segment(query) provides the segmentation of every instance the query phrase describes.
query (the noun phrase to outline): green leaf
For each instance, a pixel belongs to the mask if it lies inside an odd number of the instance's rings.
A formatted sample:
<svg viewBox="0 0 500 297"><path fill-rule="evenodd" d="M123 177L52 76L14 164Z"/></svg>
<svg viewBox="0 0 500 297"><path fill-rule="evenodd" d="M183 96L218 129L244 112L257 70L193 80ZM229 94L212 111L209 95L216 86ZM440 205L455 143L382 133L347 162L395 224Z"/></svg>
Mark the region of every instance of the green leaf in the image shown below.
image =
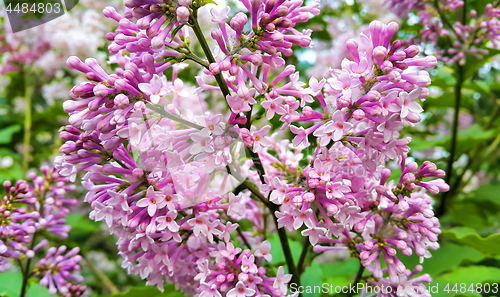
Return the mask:
<svg viewBox="0 0 500 297"><path fill-rule="evenodd" d="M453 69L449 67L443 66L444 67L440 67L437 69L437 73L436 75L432 77L432 82L431 86L438 87L439 87L444 90L446 88L454 86L456 82L456 79L453 74Z"/></svg>
<svg viewBox="0 0 500 297"><path fill-rule="evenodd" d="M4 294L10 297L19 296L22 283L22 275L21 273L11 272L0 273L1 278L0 287L0 294Z"/></svg>
<svg viewBox="0 0 500 297"><path fill-rule="evenodd" d="M65 217L66 221L66 223L72 227L72 232L81 233L87 234L92 233L99 229L101 224L95 222L88 219L86 214L85 216L79 213L71 213Z"/></svg>
<svg viewBox="0 0 500 297"><path fill-rule="evenodd" d="M443 140L427 140L419 138L412 138L412 140L409 145L411 149L411 151L421 151L426 150L430 148L433 148L439 145L442 141Z"/></svg>
<svg viewBox="0 0 500 297"><path fill-rule="evenodd" d="M437 279L442 280L452 283L464 283L469 284L473 283L496 282L500 282L500 268L495 267L479 266L470 266L466 267L460 267L449 273L442 275Z"/></svg>
<svg viewBox="0 0 500 297"><path fill-rule="evenodd" d="M458 267L463 263L468 262L476 263L482 261L485 257L482 253L471 247L459 245L449 242L441 244L439 249L431 251L432 257L425 260L423 264L423 273L428 273L432 276L438 275L444 272L453 270ZM409 270L419 264L419 257L416 255L412 255L404 263ZM404 257L399 259L405 259Z"/></svg>
<svg viewBox="0 0 500 297"><path fill-rule="evenodd" d="M173 41L173 40L176 35L182 28L185 24L182 24L178 26L172 31L171 35L172 37L171 41Z"/></svg>
<svg viewBox="0 0 500 297"><path fill-rule="evenodd" d="M487 201L474 201L471 199L465 199L454 202L452 206L449 211L450 219L454 222L458 223L462 225L477 229L485 228L491 225L490 219L492 215L494 215L500 210L500 206L498 206Z"/></svg>
<svg viewBox="0 0 500 297"><path fill-rule="evenodd" d="M15 124L17 125L12 125L6 128L0 130L0 144L6 144L11 142L13 134L21 130L21 125Z"/></svg>
<svg viewBox="0 0 500 297"><path fill-rule="evenodd" d="M169 285L164 286L164 292L161 292L156 286L134 287L130 289L126 292L117 293L109 295L100 295L103 297L137 297L141 296L148 297L184 297L185 295L180 292L175 290L175 285L171 284L167 284Z"/></svg>
<svg viewBox="0 0 500 297"><path fill-rule="evenodd" d="M500 206L500 196L498 195L500 192L500 184L489 184L487 185L483 185L479 187L467 195L468 197L469 195L468 200L481 201L488 201Z"/></svg>
<svg viewBox="0 0 500 297"><path fill-rule="evenodd" d="M350 258L346 260L339 263L327 263L320 265L324 276L328 277L343 276L349 279L353 278L356 274L359 268L359 260L354 258Z"/></svg>
<svg viewBox="0 0 500 297"><path fill-rule="evenodd" d="M305 287L306 291L303 294L303 296L312 297L316 297L320 296L323 282L323 272L320 265L315 259L310 266L305 270L301 277L301 285ZM310 291L307 291L307 288L310 288Z"/></svg>
<svg viewBox="0 0 500 297"><path fill-rule="evenodd" d="M19 272L6 272L4 273L0 273L0 296L4 295L11 297L19 297L22 284L22 274ZM28 283L28 288L26 292L27 297L46 297L53 296L48 293L48 289L39 285L38 281L34 282L30 282L31 280Z"/></svg>
<svg viewBox="0 0 500 297"><path fill-rule="evenodd" d="M487 254L496 255L500 255L500 234L493 234L485 238L481 237L476 231L471 228L465 227L458 227L448 230L443 230L441 234L446 237L461 243L468 246L475 248L477 250Z"/></svg>
<svg viewBox="0 0 500 297"><path fill-rule="evenodd" d="M458 132L457 139L457 154L459 155L467 151L481 142L488 140L496 136L499 133L493 129L488 130L484 130L479 124L474 124L465 129ZM451 141L451 136L449 135L442 139L428 140L424 140L416 138L410 143L412 150L424 150L433 147L440 146L445 148L449 148L449 144Z"/></svg>
<svg viewBox="0 0 500 297"><path fill-rule="evenodd" d="M281 262L286 262L285 258L278 235L275 233L267 239L271 244L272 248L271 253L273 257L272 261L269 263L274 264ZM292 255L293 258L296 263L300 257L300 255L302 251L302 245L296 241L290 240L289 238L289 243Z"/></svg>

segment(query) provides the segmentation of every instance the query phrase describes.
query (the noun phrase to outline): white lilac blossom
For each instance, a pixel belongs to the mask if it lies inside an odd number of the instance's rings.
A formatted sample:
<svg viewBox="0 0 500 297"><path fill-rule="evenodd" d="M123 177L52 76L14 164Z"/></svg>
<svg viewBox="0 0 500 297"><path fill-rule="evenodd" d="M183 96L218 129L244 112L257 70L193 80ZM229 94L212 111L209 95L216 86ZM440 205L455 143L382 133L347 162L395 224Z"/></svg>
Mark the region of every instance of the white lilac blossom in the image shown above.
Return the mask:
<svg viewBox="0 0 500 297"><path fill-rule="evenodd" d="M69 58L66 65L85 74L88 81L75 86L63 107L69 114L69 124L60 131L62 144L56 167L67 176L75 178L77 173L84 172L83 184L87 192L85 200L93 207L90 218L105 222L116 237L123 268L163 290L164 282L174 283L188 296L287 296L287 284L300 282L300 273L293 261L287 243L287 231L302 235L318 253L333 249L347 249L373 276L374 282L411 285L419 282L397 258L397 249L404 257L414 253L423 258L431 256L429 250L438 249L439 220L433 215L431 195L449 188L441 179L445 174L432 163L424 162L421 167L407 160L409 137L399 137L403 126L417 124L421 119L420 100L428 96L429 74L424 70L436 66L436 57L421 57L413 46L403 47L400 40L391 41L399 29L397 23L372 22L368 33L360 36L361 43L350 39L345 45L352 58L343 60L341 69L331 69L329 77L308 79L309 83L302 82L294 66L286 64L282 55L291 55L293 46L312 47L311 30L297 31L294 26L319 12L317 1L304 6L302 1L272 0L241 1L249 15L239 11L229 20L230 7L209 10L213 21L219 27L210 32L214 43L209 45L197 21L203 1L126 0L124 16L108 6L103 14L119 23L115 32L108 34L109 50L118 66L113 74L106 72L95 59ZM201 66L195 91L178 77L187 59ZM283 268L271 265L271 249L282 248L286 258L289 274ZM385 165L392 160L401 166L401 177L397 183L388 180L391 172ZM200 57L189 47L193 32L205 56ZM265 238L270 233L278 233L282 247L273 247ZM205 100L208 96L219 99L225 107L210 109ZM273 133L273 118L279 119L283 133ZM254 230L244 230L242 221L250 222ZM266 225L270 216L276 227ZM294 139L279 138L287 133ZM381 270L383 260L388 268Z"/></svg>

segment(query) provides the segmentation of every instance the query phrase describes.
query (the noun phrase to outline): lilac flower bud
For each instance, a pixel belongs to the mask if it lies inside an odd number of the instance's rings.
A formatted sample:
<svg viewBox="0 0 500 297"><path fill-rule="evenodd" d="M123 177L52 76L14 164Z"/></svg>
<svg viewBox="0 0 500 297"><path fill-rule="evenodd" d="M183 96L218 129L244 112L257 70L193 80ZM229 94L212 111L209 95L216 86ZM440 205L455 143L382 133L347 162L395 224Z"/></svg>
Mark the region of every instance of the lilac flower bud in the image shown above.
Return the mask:
<svg viewBox="0 0 500 297"><path fill-rule="evenodd" d="M220 283L224 283L226 280L226 276L222 274L219 274L216 278L217 282Z"/></svg>
<svg viewBox="0 0 500 297"><path fill-rule="evenodd" d="M350 107L351 104L350 99L350 98L346 96L342 96L337 99L337 107L340 108Z"/></svg>
<svg viewBox="0 0 500 297"><path fill-rule="evenodd" d="M115 106L118 108L123 109L129 106L129 100L128 96L127 96L123 94L118 94L114 99L113 101Z"/></svg>
<svg viewBox="0 0 500 297"><path fill-rule="evenodd" d="M421 92L419 97L418 98L420 99L424 99L429 96L430 92L431 91L427 88L425 87L421 89ZM425 100L421 100L423 101Z"/></svg>
<svg viewBox="0 0 500 297"><path fill-rule="evenodd" d="M415 45L410 45L409 47L404 50L405 54L406 54L406 58L412 58L418 55L419 51L418 47ZM430 55L429 57L431 57Z"/></svg>
<svg viewBox="0 0 500 297"><path fill-rule="evenodd" d="M381 65L380 67L383 72L385 73L389 73L393 69L393 65L392 63L388 61L384 61Z"/></svg>
<svg viewBox="0 0 500 297"><path fill-rule="evenodd" d="M406 57L406 53L404 51L400 51L395 53L388 59L388 60L392 62L399 61L403 61Z"/></svg>
<svg viewBox="0 0 500 297"><path fill-rule="evenodd" d="M381 95L378 91L372 90L371 90L364 96L368 101L372 102L379 101L381 97Z"/></svg>
<svg viewBox="0 0 500 297"><path fill-rule="evenodd" d="M240 36L248 20L247 17L244 13L240 12L239 11L230 21L230 27L236 31L236 36Z"/></svg>
<svg viewBox="0 0 500 297"><path fill-rule="evenodd" d="M265 30L269 32L273 32L276 28L276 26L272 23L270 23L265 26Z"/></svg>
<svg viewBox="0 0 500 297"><path fill-rule="evenodd" d="M184 6L180 6L176 8L177 20L180 24L187 23L189 19L190 13L188 8Z"/></svg>
<svg viewBox="0 0 500 297"><path fill-rule="evenodd" d="M283 17L287 15L289 11L288 9L289 8L283 5L280 5L276 10L275 8L274 14L278 17Z"/></svg>
<svg viewBox="0 0 500 297"><path fill-rule="evenodd" d="M90 67L89 67L81 61L78 57L74 56L70 56L67 60L66 64L67 64L68 67L79 71L83 73L86 73L91 71Z"/></svg>
<svg viewBox="0 0 500 297"><path fill-rule="evenodd" d="M103 11L103 15L108 18L114 19L116 22L120 22L120 21L123 17L117 13L116 9L115 8L111 6L107 6Z"/></svg>
<svg viewBox="0 0 500 297"><path fill-rule="evenodd" d="M333 216L337 214L339 210L339 209L335 204L331 204L329 205L328 205L326 209L329 216Z"/></svg>
<svg viewBox="0 0 500 297"><path fill-rule="evenodd" d="M315 188L319 186L320 182L318 179L309 179L308 182L308 186L311 188Z"/></svg>
<svg viewBox="0 0 500 297"><path fill-rule="evenodd" d="M212 74L216 75L220 73L220 67L218 63L212 63L209 65L209 69Z"/></svg>
<svg viewBox="0 0 500 297"><path fill-rule="evenodd" d="M312 193L308 192L304 194L303 197L304 202L309 203L311 203L315 201L315 195Z"/></svg>
<svg viewBox="0 0 500 297"><path fill-rule="evenodd" d="M393 37L397 32L399 29L399 25L395 22L391 22L387 25L386 30L386 35L383 41L383 46L387 48L390 42Z"/></svg>
<svg viewBox="0 0 500 297"><path fill-rule="evenodd" d="M415 124L419 123L422 119L422 116L420 114L414 113L409 113L407 117L406 118L407 121L411 123Z"/></svg>
<svg viewBox="0 0 500 297"><path fill-rule="evenodd" d="M377 46L377 47L373 49L373 53L372 55L377 64L377 65L381 65L381 64L386 56L387 54L387 50L386 48L381 46Z"/></svg>
<svg viewBox="0 0 500 297"><path fill-rule="evenodd" d="M294 197L292 201L295 207L300 208L303 204L303 200L301 196L299 195L298 195Z"/></svg>
<svg viewBox="0 0 500 297"><path fill-rule="evenodd" d="M144 171L142 169L136 168L132 171L132 175L136 178L138 179L140 178L144 175Z"/></svg>
<svg viewBox="0 0 500 297"><path fill-rule="evenodd" d="M358 109L353 112L353 118L359 121L363 120L365 118L365 114L363 110L359 109Z"/></svg>
<svg viewBox="0 0 500 297"><path fill-rule="evenodd" d="M401 40L397 40L393 42L390 48L388 53L391 55L395 53L401 46L402 45L402 41Z"/></svg>
<svg viewBox="0 0 500 297"><path fill-rule="evenodd" d="M373 45L375 47L379 46L381 43L379 38L383 36L382 32L384 29L385 25L383 24L379 21L375 20L370 23L369 28L371 33Z"/></svg>
<svg viewBox="0 0 500 297"><path fill-rule="evenodd" d="M110 94L117 92L115 91L117 90L106 87L104 84L98 84L93 88L93 92L96 96L101 97L105 97Z"/></svg>
<svg viewBox="0 0 500 297"><path fill-rule="evenodd" d="M105 36L108 41L114 41L114 39L117 34L115 33L110 32L105 35Z"/></svg>
<svg viewBox="0 0 500 297"><path fill-rule="evenodd" d="M389 82L390 81L394 83L398 83L397 82L401 81L401 74L397 71L396 72L395 70L391 71L388 75Z"/></svg>

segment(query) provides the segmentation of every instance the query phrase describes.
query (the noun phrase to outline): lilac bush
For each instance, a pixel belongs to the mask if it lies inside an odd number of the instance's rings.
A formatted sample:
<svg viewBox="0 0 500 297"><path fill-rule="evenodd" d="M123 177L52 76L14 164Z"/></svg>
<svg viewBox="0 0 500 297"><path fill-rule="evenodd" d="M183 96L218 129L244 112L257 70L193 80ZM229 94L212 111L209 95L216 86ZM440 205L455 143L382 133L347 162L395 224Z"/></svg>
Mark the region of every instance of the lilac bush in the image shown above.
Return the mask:
<svg viewBox="0 0 500 297"><path fill-rule="evenodd" d="M419 165L407 158L411 137L401 137L402 127L415 125L422 120L420 103L429 95L430 75L425 69L437 66L436 56L419 55L419 47L394 39L399 29L398 23L371 22L368 33L346 42L345 47L352 57L343 60L340 69L331 69L325 78L310 77L305 84L288 58L296 48L312 47L311 30L298 31L295 26L320 12L317 0L306 5L300 0L242 0L245 12L232 12L229 6L206 10L203 1L126 0L123 17L112 7L104 8L104 15L118 23L117 30L107 35L112 61L118 65L114 73L107 73L95 59L68 58L67 66L83 73L89 81L75 85L63 107L69 114L69 124L59 133L63 143L55 166L60 174L73 181L83 172L83 185L87 191L85 199L92 207L91 218L105 223L116 237L123 268L162 290L164 283L174 283L188 296L287 296L290 284L299 285L301 276L314 254L332 250L346 250L361 263L355 282L365 281L370 286L388 286L403 297L408 288L420 288L431 279L428 274L417 276L423 266L406 267L399 258L416 253L422 261L438 248L439 221L434 215L431 196L450 189L443 179L445 172L428 160ZM289 235L304 237L304 246L298 262L294 262L289 245ZM183 71L198 66L195 88L181 79ZM287 267L271 265L273 249L282 249ZM199 23L201 13L210 13L213 26L208 36ZM276 232L282 246L271 246L267 238ZM49 262L55 250L50 250L44 263ZM68 260L63 267L70 267L77 260ZM50 277L43 277L42 284L50 283Z"/></svg>

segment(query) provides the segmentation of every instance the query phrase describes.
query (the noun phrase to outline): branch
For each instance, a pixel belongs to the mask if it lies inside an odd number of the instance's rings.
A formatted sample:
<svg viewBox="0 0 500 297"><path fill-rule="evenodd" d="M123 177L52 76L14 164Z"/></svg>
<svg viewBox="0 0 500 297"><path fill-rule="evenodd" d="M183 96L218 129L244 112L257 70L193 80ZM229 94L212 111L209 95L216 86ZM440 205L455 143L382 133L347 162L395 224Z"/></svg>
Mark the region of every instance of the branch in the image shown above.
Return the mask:
<svg viewBox="0 0 500 297"><path fill-rule="evenodd" d="M365 268L360 262L360 266L359 268L355 279L353 285L352 283L352 287L357 287L357 285L360 281ZM348 295L348 297L351 297L355 294L352 292L351 291Z"/></svg>
<svg viewBox="0 0 500 297"><path fill-rule="evenodd" d="M462 86L464 79L464 67L457 63L457 82L455 86L455 98L454 115L452 125L452 130L450 150L450 155L448 159L445 181L448 184L450 184L453 173L453 164L455 160L456 148L457 144L457 140L459 121L459 114L461 98ZM442 215L446 212L446 208L447 198L450 196L445 193L442 197L441 202L437 211L437 215L438 217Z"/></svg>
<svg viewBox="0 0 500 297"><path fill-rule="evenodd" d="M146 107L158 113L163 116L179 123L187 126L193 128L200 130L204 128L203 127L189 121L185 120L182 118L174 114L168 112L163 109L162 107L148 103L147 102Z"/></svg>
<svg viewBox="0 0 500 297"><path fill-rule="evenodd" d="M190 20L192 24L192 27L197 38L210 64L216 62L201 29L197 21L197 17L194 15L197 15L197 8L190 16ZM214 75L217 82L222 92L225 99L230 95L229 89L221 73Z"/></svg>
<svg viewBox="0 0 500 297"><path fill-rule="evenodd" d="M300 257L297 266L298 272L301 276L302 275L305 269L304 264L306 256L311 245L308 238L305 238L305 239Z"/></svg>
<svg viewBox="0 0 500 297"><path fill-rule="evenodd" d="M29 168L30 150L31 131L32 123L32 101L31 99L34 89L33 85L30 85L26 78L25 80L25 97L26 107L25 114L24 129L23 148L22 152L23 158L23 162L22 164L24 173L26 173Z"/></svg>
<svg viewBox="0 0 500 297"><path fill-rule="evenodd" d="M247 247L251 250L251 246L243 234L239 225L238 228L236 230L238 234L242 239L242 240Z"/></svg>

